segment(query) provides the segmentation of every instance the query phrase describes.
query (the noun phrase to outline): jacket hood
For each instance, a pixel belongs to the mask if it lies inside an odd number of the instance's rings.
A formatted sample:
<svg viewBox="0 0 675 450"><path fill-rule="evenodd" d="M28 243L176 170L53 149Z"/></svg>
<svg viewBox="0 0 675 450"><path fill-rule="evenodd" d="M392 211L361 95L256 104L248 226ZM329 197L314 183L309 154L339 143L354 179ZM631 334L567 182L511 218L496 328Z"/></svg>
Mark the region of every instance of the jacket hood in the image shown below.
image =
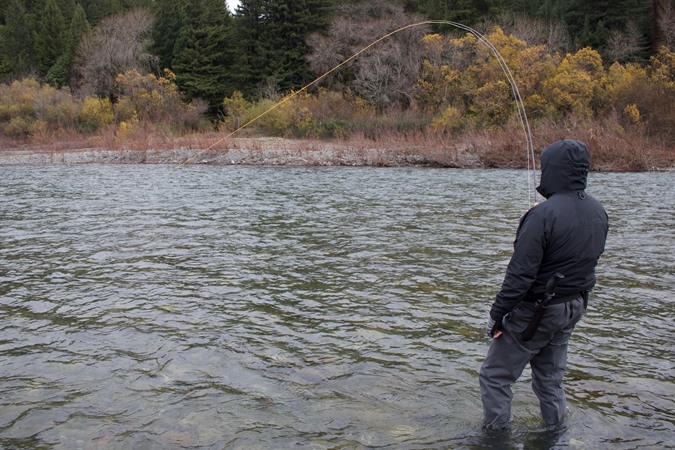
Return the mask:
<svg viewBox="0 0 675 450"><path fill-rule="evenodd" d="M555 193L567 190L585 190L587 177L590 166L590 153L585 143L575 140L561 140L550 145L540 155L541 169L540 185L536 188L538 192L547 199Z"/></svg>

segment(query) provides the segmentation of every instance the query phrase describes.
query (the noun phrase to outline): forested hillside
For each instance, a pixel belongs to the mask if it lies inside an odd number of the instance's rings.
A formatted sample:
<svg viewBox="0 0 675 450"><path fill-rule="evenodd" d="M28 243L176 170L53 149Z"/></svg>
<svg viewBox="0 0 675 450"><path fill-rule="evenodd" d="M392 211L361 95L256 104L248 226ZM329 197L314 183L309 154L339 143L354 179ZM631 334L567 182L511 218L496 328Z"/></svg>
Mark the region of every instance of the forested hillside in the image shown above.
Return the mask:
<svg viewBox="0 0 675 450"><path fill-rule="evenodd" d="M214 129L233 130L379 38L402 27L429 20L459 22L486 34L511 68L530 116L538 124L592 122L600 128L635 133L668 146L675 142L675 53L675 0L559 0L376 0L354 1L326 0L242 0L236 11L229 11L222 0L0 0L0 134L13 139L53 136L66 132L91 133L111 127L120 137L150 125L179 132ZM297 137L343 137L356 134L376 138L384 133L456 133L513 128L515 115L511 89L496 60L475 38L450 25L436 23L407 28L378 44L255 124L261 133Z"/></svg>
<svg viewBox="0 0 675 450"><path fill-rule="evenodd" d="M121 36L129 35L149 54L136 54L137 61L127 61L138 68L161 74L161 69L170 68L177 76L178 82L189 96L216 97L238 90L251 97L268 88L281 92L300 87L314 76L305 57L312 51L306 39L314 32L325 31L341 7L360 2L331 0L243 0L234 14L228 11L223 0L0 0L0 82L32 76L56 86L70 85L75 71L100 56L95 49L82 48L93 43L92 28L100 27L122 47L128 45ZM672 46L675 17L673 0L600 0L592 2L581 0L542 1L538 0L389 0L387 4L401 6L405 12L426 19L439 19L459 22L486 32L494 24L526 41L546 39L549 46L565 52L591 46L602 54L605 63L646 61L662 45ZM120 20L121 14L136 8L147 8L148 20L137 20L130 23ZM371 30L355 29L353 39L373 36ZM131 49L110 47L104 51L123 53ZM359 13L377 15L376 5ZM454 31L447 27L440 27L437 31Z"/></svg>

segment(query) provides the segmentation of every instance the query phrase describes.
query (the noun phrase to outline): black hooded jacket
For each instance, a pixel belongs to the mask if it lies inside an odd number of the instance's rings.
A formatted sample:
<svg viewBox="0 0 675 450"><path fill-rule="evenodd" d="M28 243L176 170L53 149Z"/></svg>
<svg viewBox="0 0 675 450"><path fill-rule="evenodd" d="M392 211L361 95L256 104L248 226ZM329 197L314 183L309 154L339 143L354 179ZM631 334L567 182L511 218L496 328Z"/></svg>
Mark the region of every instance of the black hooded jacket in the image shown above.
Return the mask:
<svg viewBox="0 0 675 450"><path fill-rule="evenodd" d="M547 199L529 210L521 219L516 235L513 254L508 266L503 283L490 311L491 318L498 322L523 299L543 297L547 281L558 271L566 277L557 284L556 295L562 296L573 295L590 289L596 284L595 268L599 258L603 252L608 231L608 216L600 203L585 192L587 175L590 165L589 151L583 142L571 140L564 140L553 143L541 153L541 180L537 191Z"/></svg>

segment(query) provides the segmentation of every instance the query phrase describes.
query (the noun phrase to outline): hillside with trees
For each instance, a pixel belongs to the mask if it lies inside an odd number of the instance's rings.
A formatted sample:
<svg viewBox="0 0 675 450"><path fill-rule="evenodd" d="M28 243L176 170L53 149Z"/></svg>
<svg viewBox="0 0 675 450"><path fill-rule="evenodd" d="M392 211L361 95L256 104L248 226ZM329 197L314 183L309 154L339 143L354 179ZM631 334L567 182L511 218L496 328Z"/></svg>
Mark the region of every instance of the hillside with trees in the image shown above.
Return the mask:
<svg viewBox="0 0 675 450"><path fill-rule="evenodd" d="M458 22L478 30L498 49L513 74L538 141L543 143L563 136L583 138L595 147L599 167L632 170L672 167L675 141L675 0L632 0L584 2L580 0L549 2L522 0L372 0L358 1L320 0L242 0L236 11L229 11L222 0L0 0L0 147L37 146L62 140L116 148L141 136L156 135L168 147L177 137L227 135L246 123L245 135L326 140L369 140L381 146L447 147L449 142L480 142L486 148L480 156L483 166L519 166L513 150L523 138L512 90L492 52L475 37L446 22ZM399 30L335 70L345 60L394 30ZM446 164L442 157L434 157L437 164Z"/></svg>

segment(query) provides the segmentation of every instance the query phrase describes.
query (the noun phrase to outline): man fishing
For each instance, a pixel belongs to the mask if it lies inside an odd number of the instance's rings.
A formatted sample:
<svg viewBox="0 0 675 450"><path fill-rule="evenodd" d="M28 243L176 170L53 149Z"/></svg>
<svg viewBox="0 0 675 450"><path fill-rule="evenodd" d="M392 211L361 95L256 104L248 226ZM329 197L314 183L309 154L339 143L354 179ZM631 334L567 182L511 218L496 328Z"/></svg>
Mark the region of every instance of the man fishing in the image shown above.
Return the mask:
<svg viewBox="0 0 675 450"><path fill-rule="evenodd" d="M480 370L480 391L484 412L485 428L493 430L507 429L510 420L512 395L511 388L529 362L532 372L532 389L539 399L542 417L546 425L559 425L565 417L566 407L563 380L567 358L567 346L574 327L581 318L588 301L588 293L596 283L595 266L604 250L608 227L608 216L600 203L585 192L590 156L587 146L582 141L562 140L549 145L541 154L541 179L537 190L546 200L530 209L522 218L516 233L512 257L508 265L502 286L491 307L487 324L487 332L492 341L486 358Z"/></svg>

